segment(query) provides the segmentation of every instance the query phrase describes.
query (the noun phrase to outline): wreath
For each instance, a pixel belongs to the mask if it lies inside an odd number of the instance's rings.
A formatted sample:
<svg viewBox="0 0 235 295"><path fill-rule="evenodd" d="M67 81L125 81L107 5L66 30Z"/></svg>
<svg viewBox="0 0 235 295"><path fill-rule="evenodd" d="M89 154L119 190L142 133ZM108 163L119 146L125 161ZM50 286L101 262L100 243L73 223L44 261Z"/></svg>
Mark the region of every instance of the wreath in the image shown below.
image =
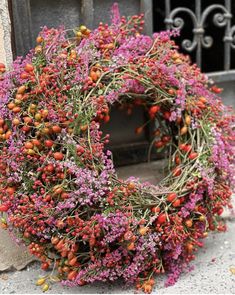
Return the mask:
<svg viewBox="0 0 235 295"><path fill-rule="evenodd" d="M8 228L18 240L27 245L30 252L40 259L42 269L56 268L58 280L69 286L82 285L96 281L112 281L121 278L147 293L151 292L156 274L167 272L167 285L174 284L181 272L187 270L198 248L203 246L203 239L213 230L224 231L226 227L221 217L224 206L230 207L234 172L234 115L231 109L223 105L217 95L222 90L212 84L196 65L191 65L188 57L179 53L171 37L178 34L174 31L155 33L152 37L141 34L144 16L120 17L115 6L111 25L101 24L92 32L83 25L74 30L57 29L44 27L37 38L37 45L25 58L19 57L14 61L12 71L5 72L5 66L1 64L0 99L0 205L2 227ZM126 180L119 179L115 171L111 153L106 147L110 135L102 135L101 126L110 119L110 109L114 104L130 109L141 105L148 114L149 121L136 129L137 134L142 132L146 125L155 122L157 126L151 146L158 151L166 150L168 158L167 176L156 186L144 183L133 177ZM45 292L48 288L51 276L49 275L37 280Z"/></svg>

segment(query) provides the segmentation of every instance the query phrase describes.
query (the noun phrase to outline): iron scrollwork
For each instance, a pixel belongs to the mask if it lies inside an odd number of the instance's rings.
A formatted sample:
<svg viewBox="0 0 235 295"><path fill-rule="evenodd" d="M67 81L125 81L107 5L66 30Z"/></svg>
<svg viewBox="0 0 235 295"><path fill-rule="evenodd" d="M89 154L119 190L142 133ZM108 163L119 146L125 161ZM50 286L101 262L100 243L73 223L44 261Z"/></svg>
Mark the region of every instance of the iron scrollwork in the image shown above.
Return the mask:
<svg viewBox="0 0 235 295"><path fill-rule="evenodd" d="M229 38L229 40L231 43L230 42L232 49L235 49L235 26L232 26L230 31L230 35L228 36Z"/></svg>
<svg viewBox="0 0 235 295"><path fill-rule="evenodd" d="M235 37L233 37L235 33L235 26L231 27L231 20L232 16L231 11L231 0L225 0L225 5L213 4L209 6L201 13L201 0L195 0L196 8L195 12L190 9L186 7L178 7L170 11L170 0L165 0L166 4L166 16L165 21L167 28L172 29L177 29L181 30L185 24L183 17L179 16L178 17L179 13L185 13L191 18L193 26L193 39L191 40L187 39L183 40L181 45L186 51L191 52L196 49L196 61L199 66L201 66L201 48L210 48L213 44L213 39L211 36L205 35L205 27L206 21L209 15L214 11L218 11L213 17L213 22L215 26L222 27L226 27L225 35L223 40L225 44L225 54L227 54L225 58L225 68L226 70L230 68L230 58L228 55L230 55L230 48L235 49Z"/></svg>

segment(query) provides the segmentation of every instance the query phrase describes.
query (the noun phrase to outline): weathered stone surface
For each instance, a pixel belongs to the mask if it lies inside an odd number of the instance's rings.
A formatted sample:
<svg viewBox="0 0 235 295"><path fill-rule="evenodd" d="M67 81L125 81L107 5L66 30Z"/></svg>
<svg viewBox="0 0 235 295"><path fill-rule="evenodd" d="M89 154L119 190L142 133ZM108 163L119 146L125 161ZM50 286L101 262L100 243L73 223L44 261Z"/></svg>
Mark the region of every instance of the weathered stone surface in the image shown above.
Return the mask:
<svg viewBox="0 0 235 295"><path fill-rule="evenodd" d="M15 268L16 270L20 270L22 269L28 264L34 260L36 259L30 255L29 254L26 247L17 245L11 238L6 230L0 229L0 271L7 270L11 268Z"/></svg>
<svg viewBox="0 0 235 295"><path fill-rule="evenodd" d="M12 61L12 57L11 40L11 25L8 10L7 0L1 0L0 3L0 62L4 63L5 64L10 65Z"/></svg>
<svg viewBox="0 0 235 295"><path fill-rule="evenodd" d="M164 160L158 160L160 161L155 161L148 163L142 163L134 165L120 167L117 169L117 173L119 177L119 178L126 179L131 176L135 177L140 178L141 182L149 182L156 185L163 177L164 173L164 170L167 162Z"/></svg>

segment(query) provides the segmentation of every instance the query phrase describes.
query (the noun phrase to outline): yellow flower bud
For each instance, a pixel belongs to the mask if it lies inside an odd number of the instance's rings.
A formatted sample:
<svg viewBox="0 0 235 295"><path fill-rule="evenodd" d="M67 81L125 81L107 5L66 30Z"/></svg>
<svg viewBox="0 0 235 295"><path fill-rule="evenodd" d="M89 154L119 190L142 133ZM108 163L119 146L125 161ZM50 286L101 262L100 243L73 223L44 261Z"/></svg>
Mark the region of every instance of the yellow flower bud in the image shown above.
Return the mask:
<svg viewBox="0 0 235 295"><path fill-rule="evenodd" d="M45 278L41 278L37 280L36 285L39 286L43 285L45 283L46 279Z"/></svg>
<svg viewBox="0 0 235 295"><path fill-rule="evenodd" d="M48 291L49 287L49 285L48 284L44 284L42 288L43 293L44 292Z"/></svg>

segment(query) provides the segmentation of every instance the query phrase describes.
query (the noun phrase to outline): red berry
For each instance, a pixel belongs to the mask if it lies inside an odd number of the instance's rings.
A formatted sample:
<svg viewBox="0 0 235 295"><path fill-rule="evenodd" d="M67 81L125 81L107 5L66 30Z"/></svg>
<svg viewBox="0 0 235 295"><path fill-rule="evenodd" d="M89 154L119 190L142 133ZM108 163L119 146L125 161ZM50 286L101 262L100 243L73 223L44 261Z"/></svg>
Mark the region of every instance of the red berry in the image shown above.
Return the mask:
<svg viewBox="0 0 235 295"><path fill-rule="evenodd" d="M173 174L173 176L179 176L181 173L182 172L180 167L175 167L177 168L174 168L172 172Z"/></svg>
<svg viewBox="0 0 235 295"><path fill-rule="evenodd" d="M179 207L181 203L180 200L181 199L177 199L172 203L173 207Z"/></svg>
<svg viewBox="0 0 235 295"><path fill-rule="evenodd" d="M167 195L167 201L171 202L175 200L177 196L177 194L175 193L171 193Z"/></svg>
<svg viewBox="0 0 235 295"><path fill-rule="evenodd" d="M158 148L160 148L164 146L164 142L160 141L156 141L155 143L155 147Z"/></svg>
<svg viewBox="0 0 235 295"><path fill-rule="evenodd" d="M2 204L1 206L0 204L0 212L5 212L9 209L6 205Z"/></svg>
<svg viewBox="0 0 235 295"><path fill-rule="evenodd" d="M216 87L218 86L212 86L211 89L211 91L217 94L221 93L223 89L221 88Z"/></svg>
<svg viewBox="0 0 235 295"><path fill-rule="evenodd" d="M159 215L157 219L157 223L160 224L161 224L165 223L167 219L166 220L166 215L167 214L163 213Z"/></svg>
<svg viewBox="0 0 235 295"><path fill-rule="evenodd" d="M49 267L49 263L45 262L43 264L42 262L41 269L43 270L47 270Z"/></svg>
<svg viewBox="0 0 235 295"><path fill-rule="evenodd" d="M190 145L185 145L184 151L186 152L190 152L192 148L192 146Z"/></svg>
<svg viewBox="0 0 235 295"><path fill-rule="evenodd" d="M152 106L151 108L150 106L149 113L150 114L155 115L160 109L160 107L158 106Z"/></svg>
<svg viewBox="0 0 235 295"><path fill-rule="evenodd" d="M158 207L153 207L151 210L151 212L155 213L159 213L160 212L160 208Z"/></svg>
<svg viewBox="0 0 235 295"><path fill-rule="evenodd" d="M164 119L169 120L171 115L171 113L167 111L166 112L165 111L163 115Z"/></svg>
<svg viewBox="0 0 235 295"><path fill-rule="evenodd" d="M179 149L181 150L185 150L186 145L187 144L183 143L179 145Z"/></svg>
<svg viewBox="0 0 235 295"><path fill-rule="evenodd" d="M224 211L222 207L221 207L217 210L217 214L220 215L224 212L222 211Z"/></svg>
<svg viewBox="0 0 235 295"><path fill-rule="evenodd" d="M191 152L188 157L189 157L190 160L192 160L198 157L198 154L195 152Z"/></svg>
<svg viewBox="0 0 235 295"><path fill-rule="evenodd" d="M57 160L63 160L64 156L63 153L59 152L57 152L53 154L53 157Z"/></svg>
<svg viewBox="0 0 235 295"><path fill-rule="evenodd" d="M53 142L52 140L45 140L44 145L45 143L45 146L50 148L51 147L52 147L54 143Z"/></svg>
<svg viewBox="0 0 235 295"><path fill-rule="evenodd" d="M181 162L180 158L177 154L175 158L175 162L178 166Z"/></svg>
<svg viewBox="0 0 235 295"><path fill-rule="evenodd" d="M161 140L166 143L170 141L171 139L171 137L167 135L166 135L162 137Z"/></svg>

